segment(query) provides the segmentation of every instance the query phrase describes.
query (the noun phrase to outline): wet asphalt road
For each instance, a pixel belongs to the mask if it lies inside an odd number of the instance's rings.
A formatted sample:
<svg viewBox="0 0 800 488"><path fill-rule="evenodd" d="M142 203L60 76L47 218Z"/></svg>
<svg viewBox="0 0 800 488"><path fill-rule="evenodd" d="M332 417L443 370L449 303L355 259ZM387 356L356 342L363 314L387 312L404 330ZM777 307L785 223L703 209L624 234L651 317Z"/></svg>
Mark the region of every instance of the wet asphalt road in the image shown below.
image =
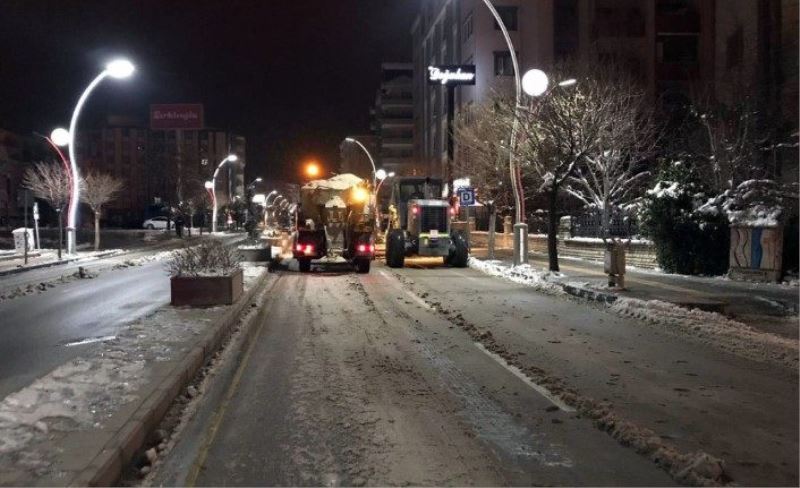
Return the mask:
<svg viewBox="0 0 800 488"><path fill-rule="evenodd" d="M63 363L90 348L92 344L68 346L70 343L114 335L121 326L147 314L169 302L169 280L162 262L155 261L140 266L116 270L108 269L101 271L96 278L79 280L61 284L42 293L30 295L0 302L0 399L21 388ZM51 278L54 273L69 274L65 268L38 273ZM23 279L21 274L14 279Z"/></svg>

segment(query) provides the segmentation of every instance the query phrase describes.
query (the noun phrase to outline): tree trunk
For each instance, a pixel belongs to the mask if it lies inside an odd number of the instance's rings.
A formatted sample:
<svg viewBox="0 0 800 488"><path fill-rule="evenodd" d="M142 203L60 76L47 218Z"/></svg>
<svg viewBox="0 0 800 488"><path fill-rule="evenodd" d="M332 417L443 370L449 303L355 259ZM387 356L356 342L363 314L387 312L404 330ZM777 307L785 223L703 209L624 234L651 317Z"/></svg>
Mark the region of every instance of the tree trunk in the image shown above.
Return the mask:
<svg viewBox="0 0 800 488"><path fill-rule="evenodd" d="M559 271L557 244L558 223L557 204L558 189L553 187L548 193L549 212L548 219L549 223L548 228L548 246L549 270L555 272Z"/></svg>
<svg viewBox="0 0 800 488"><path fill-rule="evenodd" d="M94 212L94 225L95 229L94 244L94 250L97 251L99 250L100 242L100 211L98 210Z"/></svg>
<svg viewBox="0 0 800 488"><path fill-rule="evenodd" d="M493 260L495 257L495 247L496 225L496 207L493 205L489 205L489 218L488 241L488 259Z"/></svg>
<svg viewBox="0 0 800 488"><path fill-rule="evenodd" d="M609 206L607 201L605 200L601 215L601 236L604 240L610 238L610 211Z"/></svg>

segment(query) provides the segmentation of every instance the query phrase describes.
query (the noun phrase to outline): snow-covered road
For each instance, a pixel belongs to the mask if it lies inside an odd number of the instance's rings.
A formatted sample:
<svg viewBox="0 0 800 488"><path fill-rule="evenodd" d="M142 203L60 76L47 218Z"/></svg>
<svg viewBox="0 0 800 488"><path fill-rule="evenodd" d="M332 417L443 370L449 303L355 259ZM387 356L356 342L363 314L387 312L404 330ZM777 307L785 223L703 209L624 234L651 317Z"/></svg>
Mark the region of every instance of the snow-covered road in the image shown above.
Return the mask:
<svg viewBox="0 0 800 488"><path fill-rule="evenodd" d="M396 271L376 264L371 275L284 272L268 303L269 313L246 354L236 358L237 374L223 375L225 394L211 395L205 407L216 414L196 417L203 423L192 438L180 440L192 448L177 449L165 464L188 466L189 479L166 478L167 483L210 485L331 485L463 485L467 484L656 485L717 479L746 485L797 484L798 377L764 363L745 360L647 324L571 298L546 295L524 286L484 275L474 270L423 266ZM724 461L725 473L722 477L716 459Z"/></svg>

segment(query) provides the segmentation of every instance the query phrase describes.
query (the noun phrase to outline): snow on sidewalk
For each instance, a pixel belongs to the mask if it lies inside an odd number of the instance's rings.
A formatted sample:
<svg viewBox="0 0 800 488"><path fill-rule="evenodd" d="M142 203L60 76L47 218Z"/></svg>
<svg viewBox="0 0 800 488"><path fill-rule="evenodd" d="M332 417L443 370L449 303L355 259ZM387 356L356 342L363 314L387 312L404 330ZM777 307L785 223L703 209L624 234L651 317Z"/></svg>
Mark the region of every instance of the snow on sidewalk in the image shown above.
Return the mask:
<svg viewBox="0 0 800 488"><path fill-rule="evenodd" d="M147 392L147 385L156 378L161 364L182 359L202 335L229 307L193 308L178 308L167 306L149 316L123 327L115 336L96 338L99 346L88 350L84 355L60 366L23 389L9 395L0 402L0 480L9 481L3 476L12 476L13 484L29 484L39 477L58 475L54 463L62 447L58 443L72 432L103 432L116 414L133 402L142 400ZM250 288L267 269L262 267L244 266L245 289Z"/></svg>
<svg viewBox="0 0 800 488"><path fill-rule="evenodd" d="M675 304L657 300L644 300L619 296L613 303L607 305L610 311L620 316L638 319L646 323L663 327L666 331L701 342L751 360L773 364L796 371L798 366L798 341L758 330L718 313L686 308ZM486 274L519 283L549 294L560 295L566 294L564 287L586 288L588 284L569 282L567 274L538 271L528 264L519 266L509 266L500 261L489 261L471 257L469 261L469 266Z"/></svg>
<svg viewBox="0 0 800 488"><path fill-rule="evenodd" d="M678 331L683 335L692 336L700 341L720 348L749 359L776 364L796 371L798 364L798 341L756 330L745 324L715 312L708 312L697 309L690 309L659 300L644 300L621 297L608 307L619 315L640 319L652 324L659 325L674 332Z"/></svg>

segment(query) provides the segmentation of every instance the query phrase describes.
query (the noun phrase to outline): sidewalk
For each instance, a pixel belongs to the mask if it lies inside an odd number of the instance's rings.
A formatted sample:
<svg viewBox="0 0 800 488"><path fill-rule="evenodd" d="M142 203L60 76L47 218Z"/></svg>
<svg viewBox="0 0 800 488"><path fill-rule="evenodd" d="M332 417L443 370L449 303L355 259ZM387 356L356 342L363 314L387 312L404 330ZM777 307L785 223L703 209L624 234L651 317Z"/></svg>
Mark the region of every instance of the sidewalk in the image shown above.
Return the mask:
<svg viewBox="0 0 800 488"><path fill-rule="evenodd" d="M774 334L791 339L798 339L798 287L790 285L753 283L732 281L722 277L702 277L668 274L655 271L628 268L625 279L626 291L609 290L602 263L560 257L559 264L562 276L549 276L548 282L571 285L566 292L578 295L590 295L594 298L611 301L618 297L625 297L648 301L657 300L668 302L685 307L723 313L740 321L760 331ZM548 267L547 255L531 254L529 264L539 271L546 271ZM511 249L497 249L494 258L509 267L512 255ZM488 250L484 248L472 248L471 255L480 259L486 259Z"/></svg>
<svg viewBox="0 0 800 488"><path fill-rule="evenodd" d="M248 266L245 270L245 294L235 305L207 308L179 308L167 306L153 314L126 326L114 336L92 338L97 344L80 357L64 364L29 385L0 401L0 485L108 486L116 482L123 469L151 436L175 398L186 392L185 388L246 313L263 313L260 309L248 306L272 279L264 267Z"/></svg>

